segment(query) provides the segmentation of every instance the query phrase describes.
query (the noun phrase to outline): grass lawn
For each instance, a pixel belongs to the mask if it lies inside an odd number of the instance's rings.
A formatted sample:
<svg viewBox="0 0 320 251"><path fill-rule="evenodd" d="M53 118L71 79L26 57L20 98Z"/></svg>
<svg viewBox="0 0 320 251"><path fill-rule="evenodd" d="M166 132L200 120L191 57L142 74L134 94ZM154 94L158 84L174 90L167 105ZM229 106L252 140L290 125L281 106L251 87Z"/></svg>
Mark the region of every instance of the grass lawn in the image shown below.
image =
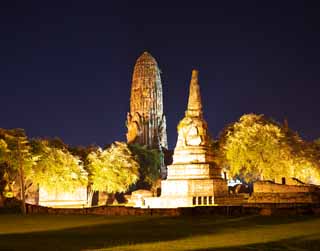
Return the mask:
<svg viewBox="0 0 320 251"><path fill-rule="evenodd" d="M15 215L0 215L0 250L124 250L192 250L196 251L215 250L320 250L320 217L303 216L287 217L264 217L260 216L230 217L203 216L191 217L166 217L144 216L129 217L83 216L70 216L38 215L27 216Z"/></svg>

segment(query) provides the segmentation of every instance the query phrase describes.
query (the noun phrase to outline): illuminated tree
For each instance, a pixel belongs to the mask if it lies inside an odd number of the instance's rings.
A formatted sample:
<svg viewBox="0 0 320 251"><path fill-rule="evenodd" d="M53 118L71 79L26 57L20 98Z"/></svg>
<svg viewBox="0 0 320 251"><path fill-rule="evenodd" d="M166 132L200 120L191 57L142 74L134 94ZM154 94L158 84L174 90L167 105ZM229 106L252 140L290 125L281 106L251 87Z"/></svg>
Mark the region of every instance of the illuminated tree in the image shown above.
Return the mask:
<svg viewBox="0 0 320 251"><path fill-rule="evenodd" d="M26 207L25 203L26 193L26 181L27 177L30 172L32 167L34 164L34 159L30 151L30 145L27 137L23 129L13 129L11 130L2 130L0 134L3 139L4 139L6 143L8 148L7 153L5 159L7 166L7 170L8 176L11 180L15 180L16 175L18 176L20 189L20 197L22 202L21 209L23 214L26 214Z"/></svg>
<svg viewBox="0 0 320 251"><path fill-rule="evenodd" d="M87 146L78 146L68 147L69 152L73 155L79 158L82 164L84 169L88 172L90 171L88 165L89 165L88 156L91 152L96 152L99 148L98 146L94 145L91 145ZM108 148L110 146L109 144Z"/></svg>
<svg viewBox="0 0 320 251"><path fill-rule="evenodd" d="M33 183L38 185L42 188L49 192L54 191L60 191L69 192L73 191L81 186L85 186L87 183L87 174L83 167L81 162L78 157L73 156L64 146L53 144L48 140L37 139L31 141L34 157L35 155L36 160L35 164L30 173L29 178Z"/></svg>
<svg viewBox="0 0 320 251"><path fill-rule="evenodd" d="M291 164L296 168L293 168L294 172L293 176L305 182L310 183L316 184L320 185L320 146L317 141L311 142L307 142L303 141L298 144L294 145L299 149L294 149L295 157L294 162Z"/></svg>
<svg viewBox="0 0 320 251"><path fill-rule="evenodd" d="M239 121L226 127L222 134L220 141L220 148L223 158L223 162L229 167L231 176L239 176L248 181L252 181L260 179L273 179L279 177L297 177L304 181L308 181L310 175L314 170L316 162L313 156L314 152L311 147L306 147L307 144L296 134L289 129L285 128L273 121L265 118L263 115L248 114L242 116Z"/></svg>
<svg viewBox="0 0 320 251"><path fill-rule="evenodd" d="M5 162L8 149L7 148L7 143L4 141L6 140L0 139L0 164L4 162Z"/></svg>
<svg viewBox="0 0 320 251"><path fill-rule="evenodd" d="M134 184L138 180L139 176L139 164L134 156L128 147L126 143L120 142L114 142L110 147L105 150L99 149L96 151L91 152L88 156L89 182L91 186L91 190L89 196L88 204L91 205L92 198L94 191L105 191L108 193L123 192L127 191L130 185Z"/></svg>
<svg viewBox="0 0 320 251"><path fill-rule="evenodd" d="M286 144L290 147L290 158L288 161L291 167L291 176L299 179L304 182L309 183L320 184L320 148L316 141L312 142L305 141L299 136L297 132L292 131L286 124L284 127Z"/></svg>
<svg viewBox="0 0 320 251"><path fill-rule="evenodd" d="M6 176L6 159L8 151L6 142L2 139L0 139L0 199L4 194L4 190L7 184Z"/></svg>

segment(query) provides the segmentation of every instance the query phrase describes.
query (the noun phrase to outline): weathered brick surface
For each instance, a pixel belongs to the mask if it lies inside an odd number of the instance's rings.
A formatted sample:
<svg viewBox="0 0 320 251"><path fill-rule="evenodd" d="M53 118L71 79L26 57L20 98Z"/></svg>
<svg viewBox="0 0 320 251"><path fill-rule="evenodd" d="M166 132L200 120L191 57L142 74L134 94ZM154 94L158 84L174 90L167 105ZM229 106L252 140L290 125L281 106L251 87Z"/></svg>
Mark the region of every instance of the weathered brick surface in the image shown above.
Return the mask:
<svg viewBox="0 0 320 251"><path fill-rule="evenodd" d="M186 208L164 209L148 209L119 206L105 206L89 208L72 209L50 208L32 205L27 205L27 210L28 214L41 214L64 215L95 215L118 216L125 216L129 215L136 216L178 216L185 215L194 216L207 214L208 215L238 216L243 215L297 215L311 214L320 215L320 203L316 204L312 203L248 203L247 204L235 206L203 206Z"/></svg>
<svg viewBox="0 0 320 251"><path fill-rule="evenodd" d="M243 204L248 202L249 194L230 194L226 196L216 197L214 199L215 204L224 205L243 205Z"/></svg>
<svg viewBox="0 0 320 251"><path fill-rule="evenodd" d="M127 139L128 143L137 143L158 149L160 144L163 147L167 148L166 120L163 111L163 101L162 86L160 74L160 70L156 61L149 53L145 52L137 59L134 69L132 80L130 103L130 111L127 116L127 126L128 130L127 135Z"/></svg>
<svg viewBox="0 0 320 251"><path fill-rule="evenodd" d="M320 196L316 193L264 193L257 193L255 192L249 197L248 202L251 203L316 203L320 202Z"/></svg>
<svg viewBox="0 0 320 251"><path fill-rule="evenodd" d="M316 186L308 185L285 185L264 181L254 182L253 189L254 193L301 193L314 192L317 188Z"/></svg>

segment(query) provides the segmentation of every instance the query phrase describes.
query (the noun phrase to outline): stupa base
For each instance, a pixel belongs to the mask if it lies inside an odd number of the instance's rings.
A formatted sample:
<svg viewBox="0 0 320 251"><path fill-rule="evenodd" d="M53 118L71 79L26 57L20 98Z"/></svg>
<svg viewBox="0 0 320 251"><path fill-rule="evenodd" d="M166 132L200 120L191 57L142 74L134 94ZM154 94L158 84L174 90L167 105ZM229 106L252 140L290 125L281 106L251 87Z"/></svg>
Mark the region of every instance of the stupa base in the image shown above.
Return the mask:
<svg viewBox="0 0 320 251"><path fill-rule="evenodd" d="M143 207L150 208L171 208L200 206L205 206L214 205L214 198L224 196L228 194L228 190L227 181L220 178L215 179L200 179L178 180L163 180L161 183L162 191L160 197L156 197L144 198L144 203Z"/></svg>

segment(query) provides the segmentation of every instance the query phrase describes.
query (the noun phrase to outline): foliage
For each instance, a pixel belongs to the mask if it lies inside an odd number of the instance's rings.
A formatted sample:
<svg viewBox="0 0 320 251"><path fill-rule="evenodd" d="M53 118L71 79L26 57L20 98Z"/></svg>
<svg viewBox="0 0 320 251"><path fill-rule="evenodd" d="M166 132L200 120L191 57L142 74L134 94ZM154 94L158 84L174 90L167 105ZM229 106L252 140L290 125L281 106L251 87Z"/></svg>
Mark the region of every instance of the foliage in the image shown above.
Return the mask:
<svg viewBox="0 0 320 251"><path fill-rule="evenodd" d="M128 188L138 180L139 176L139 164L128 147L126 143L120 142L115 142L108 148L104 150L100 149L92 152L88 155L88 166L90 175L89 178L91 185L92 191L105 191L109 193L121 192L125 192Z"/></svg>
<svg viewBox="0 0 320 251"><path fill-rule="evenodd" d="M295 144L296 148L294 150L294 160L292 164L295 167L293 176L308 183L320 184L320 145L316 142L308 142L302 141L298 144Z"/></svg>
<svg viewBox="0 0 320 251"><path fill-rule="evenodd" d="M280 177L295 177L299 178L303 181L308 181L317 166L316 161L313 156L314 152L313 148L308 146L299 136L288 128L282 126L271 120L266 118L262 115L248 114L242 116L239 121L227 127L222 134L220 140L220 149L223 157L223 161L230 169L230 174L234 177L239 175L248 181L253 181L259 179L272 179Z"/></svg>
<svg viewBox="0 0 320 251"><path fill-rule="evenodd" d="M136 157L138 162L140 166L139 170L140 176L139 183L143 183L148 185L151 186L160 178L160 154L158 150L154 149L149 149L145 146L142 146L138 144L131 144L130 143L129 148Z"/></svg>
<svg viewBox="0 0 320 251"><path fill-rule="evenodd" d="M34 160L30 151L30 147L28 139L23 129L16 129L6 130L2 129L0 134L1 140L5 142L4 147L5 145L5 153L3 156L2 161L8 164L8 170L11 174L12 180L15 176L14 174L18 172L22 164L26 176L30 171L34 163Z"/></svg>
<svg viewBox="0 0 320 251"><path fill-rule="evenodd" d="M7 176L6 168L7 166L5 160L6 162L6 157L8 149L7 150L7 145L5 141L6 140L0 139L0 201L3 194L5 197L4 191L8 183L6 175Z"/></svg>
<svg viewBox="0 0 320 251"><path fill-rule="evenodd" d="M25 199L27 187L27 177L31 170L34 163L34 159L30 151L30 145L27 137L23 129L17 129L7 130L1 129L0 135L6 142L8 148L5 156L6 176L8 180L8 183L13 183L17 175L19 179L20 195L22 202L22 211L25 215L26 212Z"/></svg>
<svg viewBox="0 0 320 251"><path fill-rule="evenodd" d="M224 167L226 164L225 159L223 153L224 152L219 149L221 149L220 144L221 142L219 140L215 140L211 138L210 139L210 145L212 152L213 150L214 157L214 161L217 166Z"/></svg>
<svg viewBox="0 0 320 251"><path fill-rule="evenodd" d="M30 174L30 178L34 184L39 184L43 188L48 191L72 191L80 186L85 186L87 183L87 174L84 169L79 158L74 156L62 145L50 144L50 141L46 140L36 139L31 141L34 156L36 156L36 161L35 165Z"/></svg>
<svg viewBox="0 0 320 251"><path fill-rule="evenodd" d="M8 152L8 148L7 144L4 139L0 139L0 164L5 162L7 153Z"/></svg>
<svg viewBox="0 0 320 251"><path fill-rule="evenodd" d="M88 158L87 158L90 153L98 150L98 147L95 145L91 145L87 146L80 146L68 147L69 152L73 155L79 158L82 164L83 164L83 168L88 172L90 171L88 167L89 161L88 163Z"/></svg>
<svg viewBox="0 0 320 251"><path fill-rule="evenodd" d="M58 137L53 137L55 138L51 138L43 139L46 140L48 142L49 146L57 149L68 149L68 145L67 144L63 142L63 140Z"/></svg>
<svg viewBox="0 0 320 251"><path fill-rule="evenodd" d="M286 137L286 143L290 148L290 157L291 173L292 177L298 178L304 182L309 183L320 184L320 148L317 142L318 141L310 142L302 140L298 134L289 128L285 126L284 128Z"/></svg>

